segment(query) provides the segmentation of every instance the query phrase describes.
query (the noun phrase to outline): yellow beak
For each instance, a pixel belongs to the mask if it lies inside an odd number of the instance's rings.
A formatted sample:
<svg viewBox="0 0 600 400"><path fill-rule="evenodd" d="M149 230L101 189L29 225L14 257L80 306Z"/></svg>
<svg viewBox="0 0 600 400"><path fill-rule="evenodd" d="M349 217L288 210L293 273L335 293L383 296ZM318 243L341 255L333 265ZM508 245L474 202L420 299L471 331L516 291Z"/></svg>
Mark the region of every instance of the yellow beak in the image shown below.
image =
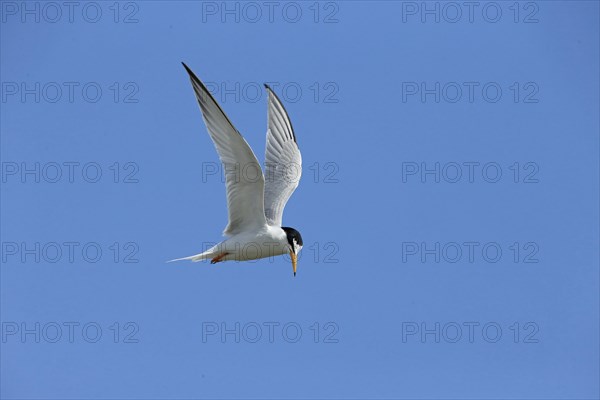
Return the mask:
<svg viewBox="0 0 600 400"><path fill-rule="evenodd" d="M297 255L292 251L290 251L290 254L292 262L294 276L296 276L297 264Z"/></svg>

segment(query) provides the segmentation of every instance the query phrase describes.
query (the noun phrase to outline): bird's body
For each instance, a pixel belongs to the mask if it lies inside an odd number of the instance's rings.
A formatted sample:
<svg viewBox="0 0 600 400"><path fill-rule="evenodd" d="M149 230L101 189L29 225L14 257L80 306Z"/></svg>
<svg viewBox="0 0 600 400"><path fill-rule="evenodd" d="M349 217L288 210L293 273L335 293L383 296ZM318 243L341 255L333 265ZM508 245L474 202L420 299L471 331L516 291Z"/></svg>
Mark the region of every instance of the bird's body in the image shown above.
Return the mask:
<svg viewBox="0 0 600 400"><path fill-rule="evenodd" d="M221 242L204 252L193 256L183 258L177 260L187 260L198 261L206 259L216 260L214 262L229 261L246 261L277 256L289 253L289 246L285 232L281 227L267 225L255 231L246 231L235 235Z"/></svg>
<svg viewBox="0 0 600 400"><path fill-rule="evenodd" d="M296 275L296 261L303 244L301 234L295 229L281 226L283 210L287 201L298 185L301 174L301 156L289 117L283 105L272 90L266 85L268 96L268 121L265 168L267 173L264 174L253 151L203 84L187 66L183 64L189 75L210 136L219 154L225 172L229 221L224 233L228 238L215 246L197 255L182 258L171 261L187 260L196 261L208 259L213 263L232 260L243 261L272 257L289 253L292 260L294 275Z"/></svg>

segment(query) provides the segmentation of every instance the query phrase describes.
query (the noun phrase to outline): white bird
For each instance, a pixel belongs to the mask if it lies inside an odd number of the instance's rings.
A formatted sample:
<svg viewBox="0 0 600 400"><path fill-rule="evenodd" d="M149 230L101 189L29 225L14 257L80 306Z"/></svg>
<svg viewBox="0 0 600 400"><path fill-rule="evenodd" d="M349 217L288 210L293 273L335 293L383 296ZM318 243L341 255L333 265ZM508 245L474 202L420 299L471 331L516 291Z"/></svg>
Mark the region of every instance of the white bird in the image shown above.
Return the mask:
<svg viewBox="0 0 600 400"><path fill-rule="evenodd" d="M186 260L197 261L211 258L211 263L233 260L242 261L276 256L290 253L294 276L297 268L297 256L303 245L302 237L298 231L289 227L282 227L282 216L285 205L298 185L301 174L301 156L289 117L282 103L269 86L265 84L268 95L268 125L266 141L265 171L264 175L257 159L251 148L226 115L205 86L186 65L182 63L189 75L209 134L217 150L225 172L228 210L228 224L223 233L227 239L202 253L172 261Z"/></svg>

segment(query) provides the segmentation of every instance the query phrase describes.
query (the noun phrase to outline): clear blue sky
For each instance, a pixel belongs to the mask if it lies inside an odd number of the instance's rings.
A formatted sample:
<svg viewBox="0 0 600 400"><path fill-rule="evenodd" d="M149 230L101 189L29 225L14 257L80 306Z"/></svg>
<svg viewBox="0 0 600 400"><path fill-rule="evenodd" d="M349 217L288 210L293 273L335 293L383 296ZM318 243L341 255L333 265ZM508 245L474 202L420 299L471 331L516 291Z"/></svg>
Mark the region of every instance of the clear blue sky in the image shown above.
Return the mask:
<svg viewBox="0 0 600 400"><path fill-rule="evenodd" d="M103 398L599 398L599 190L599 7L596 1L481 2L474 8L431 2L334 2L250 3L140 1L80 3L74 7L3 1L1 5L1 100L2 220L0 396L8 399ZM288 108L304 158L304 176L284 215L284 223L301 231L305 243L296 278L286 257L249 263L164 263L200 251L207 242L217 242L226 223L224 184L212 171L217 160L181 60L213 89L226 112L262 161L266 128L266 102L262 82L269 82Z"/></svg>

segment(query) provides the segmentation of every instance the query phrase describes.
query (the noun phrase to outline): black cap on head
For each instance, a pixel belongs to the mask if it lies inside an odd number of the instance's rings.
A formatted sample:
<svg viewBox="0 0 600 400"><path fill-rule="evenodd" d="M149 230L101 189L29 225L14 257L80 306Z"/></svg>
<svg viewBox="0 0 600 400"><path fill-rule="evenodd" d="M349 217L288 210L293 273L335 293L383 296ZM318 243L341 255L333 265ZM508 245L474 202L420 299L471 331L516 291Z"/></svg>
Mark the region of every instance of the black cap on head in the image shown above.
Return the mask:
<svg viewBox="0 0 600 400"><path fill-rule="evenodd" d="M293 245L294 238L295 240L297 245L302 246L303 246L303 242L301 234L296 229L289 227L282 227L282 228L286 233L288 242L293 249L294 247L294 243Z"/></svg>

